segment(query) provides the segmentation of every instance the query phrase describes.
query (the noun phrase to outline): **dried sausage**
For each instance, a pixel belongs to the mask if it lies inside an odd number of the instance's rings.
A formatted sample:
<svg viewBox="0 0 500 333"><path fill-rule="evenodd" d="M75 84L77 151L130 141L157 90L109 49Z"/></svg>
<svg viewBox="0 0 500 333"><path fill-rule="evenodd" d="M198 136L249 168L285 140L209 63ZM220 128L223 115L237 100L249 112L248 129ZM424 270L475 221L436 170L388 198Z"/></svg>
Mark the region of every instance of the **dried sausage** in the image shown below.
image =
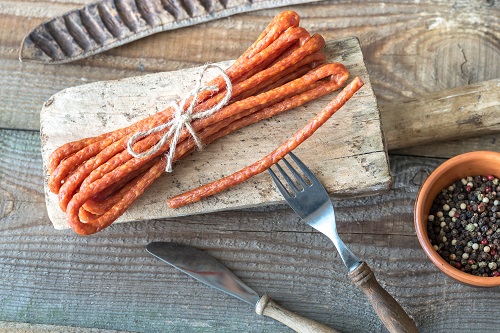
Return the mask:
<svg viewBox="0 0 500 333"><path fill-rule="evenodd" d="M208 196L218 193L238 184L266 170L281 159L287 154L294 149L309 137L341 107L364 83L357 77L347 86L316 116L303 128L296 133L289 139L275 150L258 161L226 177L200 187L177 196L170 198L167 202L171 208L177 208L192 203L196 202Z"/></svg>
<svg viewBox="0 0 500 333"><path fill-rule="evenodd" d="M290 10L277 15L255 42L225 71L231 80L233 93L230 102L217 112L207 117L194 120L191 125L205 144L257 121L270 117L340 88L349 76L347 70L342 64L323 64L325 56L321 50L325 43L323 37L316 34L311 36L308 31L300 27L298 15ZM166 164L163 154L170 149L170 142L165 143L160 150L144 158L134 158L126 149L127 142L133 134L151 129L172 119L174 110L170 108L139 121L127 127L95 137L80 140L66 144L55 150L51 156L47 168L50 174L48 185L50 190L58 195L60 208L65 212L70 226L79 234L86 235L97 232L108 226L122 214L153 181L161 175ZM219 76L207 84L218 85L218 93L206 92L195 99L194 113L201 112L217 104L225 95L225 81ZM196 148L188 131L184 129L175 148L174 160L178 160ZM167 129L141 139L134 144L134 149L137 153L146 151L156 144Z"/></svg>

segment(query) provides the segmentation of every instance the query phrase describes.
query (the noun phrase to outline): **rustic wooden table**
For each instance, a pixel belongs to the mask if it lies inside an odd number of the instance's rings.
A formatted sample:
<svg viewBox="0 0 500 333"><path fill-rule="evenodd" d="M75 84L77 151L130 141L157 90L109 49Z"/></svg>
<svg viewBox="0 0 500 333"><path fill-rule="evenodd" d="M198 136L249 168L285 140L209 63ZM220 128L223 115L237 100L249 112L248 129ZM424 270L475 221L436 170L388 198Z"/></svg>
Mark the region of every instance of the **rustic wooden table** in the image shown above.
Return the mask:
<svg viewBox="0 0 500 333"><path fill-rule="evenodd" d="M235 16L195 26L157 34L93 57L66 65L46 65L18 62L18 52L22 37L44 20L91 2L87 0L16 1L0 0L0 332L288 332L287 328L272 320L256 315L251 307L194 281L149 256L143 248L151 241L175 241L194 245L215 255L254 289L267 293L289 309L345 332L386 332L362 292L350 284L337 253L330 241L301 222L286 205L154 221L118 224L95 236L79 237L69 230L57 231L52 227L45 209L39 131L39 112L44 101L62 89L90 82L136 76L154 72L186 68L206 63L236 58L279 10L265 10ZM358 35L382 115L397 103L412 99L417 100L437 91L500 78L500 3L494 0L422 1L347 1L337 0L291 7L302 16L302 25L331 39ZM424 177L446 158L462 152L482 149L496 150L497 135L478 132L475 137L389 151L393 185L388 193L370 197L343 200L336 202L339 231L345 242L372 266L380 282L415 319L422 332L499 332L500 288L484 289L461 285L444 276L426 257L418 244L413 226L413 202Z"/></svg>

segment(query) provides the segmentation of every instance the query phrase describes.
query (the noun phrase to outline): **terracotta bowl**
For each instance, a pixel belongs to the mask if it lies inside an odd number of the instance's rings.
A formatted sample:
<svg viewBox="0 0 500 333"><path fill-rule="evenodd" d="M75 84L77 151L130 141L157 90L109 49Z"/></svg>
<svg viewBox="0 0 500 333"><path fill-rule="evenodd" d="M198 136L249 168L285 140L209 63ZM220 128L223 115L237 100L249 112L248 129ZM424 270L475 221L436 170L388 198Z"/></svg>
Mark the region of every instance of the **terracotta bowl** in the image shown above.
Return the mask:
<svg viewBox="0 0 500 333"><path fill-rule="evenodd" d="M500 153L485 151L478 151L459 155L448 160L431 173L422 186L416 198L414 213L414 221L417 235L419 242L426 254L435 265L443 272L452 278L462 283L475 286L486 287L491 287L500 286L500 277L481 277L463 272L446 262L434 249L428 237L427 228L427 219L432 203L442 189L448 186L455 181L469 176L484 175L493 175L500 178Z"/></svg>

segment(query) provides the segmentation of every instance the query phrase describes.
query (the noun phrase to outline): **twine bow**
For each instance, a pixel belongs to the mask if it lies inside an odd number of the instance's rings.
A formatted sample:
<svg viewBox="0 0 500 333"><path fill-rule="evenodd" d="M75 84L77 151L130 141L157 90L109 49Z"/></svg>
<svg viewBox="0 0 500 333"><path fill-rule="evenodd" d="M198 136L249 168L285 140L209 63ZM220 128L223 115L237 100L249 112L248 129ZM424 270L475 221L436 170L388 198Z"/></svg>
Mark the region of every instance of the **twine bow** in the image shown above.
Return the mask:
<svg viewBox="0 0 500 333"><path fill-rule="evenodd" d="M168 122L157 126L147 131L135 133L127 142L127 149L130 154L137 158L141 158L149 156L158 152L165 143L171 138L170 145L168 154L165 154L167 158L166 172L172 172L172 163L177 144L184 126L187 129L194 140L199 150L203 149L203 145L201 141L191 125L192 120L208 117L223 108L228 102L232 95L232 85L230 79L221 67L212 64L208 64L203 67L194 87L179 103L172 102L168 105L174 109L174 114L172 119ZM209 69L214 69L218 71L226 83L226 93L223 99L213 107L203 111L193 114L199 94L204 91L208 91L214 93L219 91L218 86L202 86L202 78ZM151 134L165 130L165 129L170 128L161 138L157 143L148 150L141 153L134 151L133 145L138 141ZM190 104L186 107L187 102L192 97Z"/></svg>

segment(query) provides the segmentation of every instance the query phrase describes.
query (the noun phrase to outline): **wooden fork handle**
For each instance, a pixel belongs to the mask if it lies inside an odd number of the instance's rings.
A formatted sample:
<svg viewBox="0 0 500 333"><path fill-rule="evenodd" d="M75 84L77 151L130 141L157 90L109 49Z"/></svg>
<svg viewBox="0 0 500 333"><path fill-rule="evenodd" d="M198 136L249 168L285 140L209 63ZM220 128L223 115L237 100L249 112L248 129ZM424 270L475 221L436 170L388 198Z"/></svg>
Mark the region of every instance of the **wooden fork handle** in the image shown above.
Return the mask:
<svg viewBox="0 0 500 333"><path fill-rule="evenodd" d="M339 333L339 332L325 325L310 319L303 317L284 308L272 300L268 295L263 295L257 304L255 310L257 314L266 316L274 319L282 323L297 332L302 333Z"/></svg>
<svg viewBox="0 0 500 333"><path fill-rule="evenodd" d="M417 333L419 332L414 322L396 300L383 288L380 285L376 279L373 272L366 262L361 262L363 263L352 272L348 274L354 284L360 288L365 293L378 316L384 324L390 333Z"/></svg>

